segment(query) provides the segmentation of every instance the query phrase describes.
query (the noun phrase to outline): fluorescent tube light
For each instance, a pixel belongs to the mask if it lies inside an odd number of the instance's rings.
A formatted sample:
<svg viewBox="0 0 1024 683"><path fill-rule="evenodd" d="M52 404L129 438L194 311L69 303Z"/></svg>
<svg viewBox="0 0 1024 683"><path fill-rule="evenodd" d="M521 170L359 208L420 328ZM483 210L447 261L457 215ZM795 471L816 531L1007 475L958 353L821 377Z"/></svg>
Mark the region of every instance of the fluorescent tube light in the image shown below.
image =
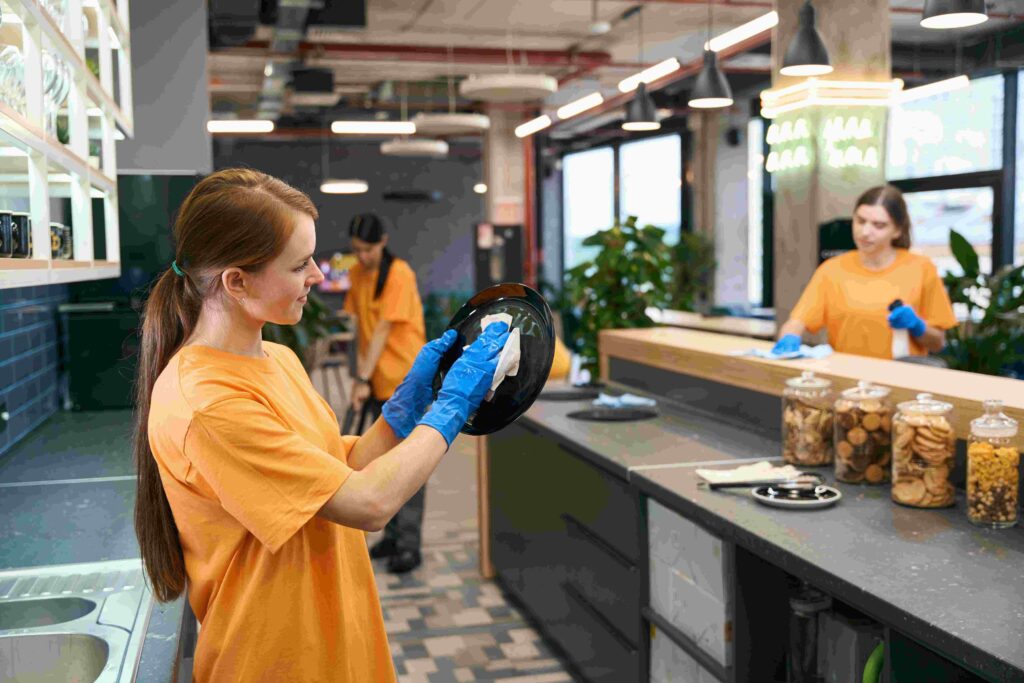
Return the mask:
<svg viewBox="0 0 1024 683"><path fill-rule="evenodd" d="M515 135L520 138L524 138L548 127L552 124L551 118L545 114L536 118L526 122L516 127L515 131Z"/></svg>
<svg viewBox="0 0 1024 683"><path fill-rule="evenodd" d="M935 82L895 93L894 100L898 103L904 103L928 97L969 87L970 83L970 79L965 75L961 75L956 77Z"/></svg>
<svg viewBox="0 0 1024 683"><path fill-rule="evenodd" d="M672 57L658 63L619 82L618 89L624 93L634 90L641 82L646 83L650 83L679 69L681 65L677 58Z"/></svg>
<svg viewBox="0 0 1024 683"><path fill-rule="evenodd" d="M713 38L705 44L705 48L717 52L737 44L772 28L778 24L778 14L774 10L755 19Z"/></svg>
<svg viewBox="0 0 1024 683"><path fill-rule="evenodd" d="M601 104L604 100L602 94L595 92L576 100L557 109L557 115L559 119L566 119L593 108Z"/></svg>
<svg viewBox="0 0 1024 683"><path fill-rule="evenodd" d="M331 194L361 194L368 191L368 182L361 180L325 180L320 187L321 192Z"/></svg>
<svg viewBox="0 0 1024 683"><path fill-rule="evenodd" d="M210 120L207 124L208 133L268 133L274 131L274 122L269 120Z"/></svg>
<svg viewBox="0 0 1024 683"><path fill-rule="evenodd" d="M331 129L332 133L339 134L364 135L393 135L414 134L416 130L415 124L410 121L339 121L332 122Z"/></svg>

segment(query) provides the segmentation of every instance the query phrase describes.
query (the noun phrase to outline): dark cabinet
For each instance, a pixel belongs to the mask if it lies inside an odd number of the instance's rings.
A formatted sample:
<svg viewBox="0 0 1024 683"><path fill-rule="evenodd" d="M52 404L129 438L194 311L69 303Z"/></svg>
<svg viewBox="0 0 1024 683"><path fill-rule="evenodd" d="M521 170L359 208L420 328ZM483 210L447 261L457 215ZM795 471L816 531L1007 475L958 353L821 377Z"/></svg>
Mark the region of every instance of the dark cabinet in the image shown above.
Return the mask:
<svg viewBox="0 0 1024 683"><path fill-rule="evenodd" d="M594 466L572 451L572 447L535 430L521 421L488 438L491 560L503 584L524 606L544 632L563 652L586 680L624 682L641 680L639 651L642 641L640 609L641 572L637 566L640 553L639 497L625 482Z"/></svg>

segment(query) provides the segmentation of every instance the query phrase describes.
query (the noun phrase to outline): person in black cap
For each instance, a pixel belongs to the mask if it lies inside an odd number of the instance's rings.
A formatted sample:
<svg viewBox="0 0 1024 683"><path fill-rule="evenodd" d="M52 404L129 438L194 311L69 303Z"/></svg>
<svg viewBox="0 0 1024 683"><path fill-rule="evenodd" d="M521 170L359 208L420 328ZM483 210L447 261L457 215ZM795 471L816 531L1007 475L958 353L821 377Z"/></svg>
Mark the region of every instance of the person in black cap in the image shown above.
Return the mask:
<svg viewBox="0 0 1024 683"><path fill-rule="evenodd" d="M409 371L418 351L426 343L423 310L414 272L406 261L396 258L387 248L388 237L382 219L372 212L354 216L349 225L351 245L358 262L350 271L351 288L346 296L344 310L356 318L358 345L356 385L352 393L352 409L360 415L358 430L370 416L369 425L380 415L382 407ZM420 544L425 495L425 485L405 504L386 526L383 539L370 549L371 558L388 558L387 571L398 573L410 571L421 564Z"/></svg>

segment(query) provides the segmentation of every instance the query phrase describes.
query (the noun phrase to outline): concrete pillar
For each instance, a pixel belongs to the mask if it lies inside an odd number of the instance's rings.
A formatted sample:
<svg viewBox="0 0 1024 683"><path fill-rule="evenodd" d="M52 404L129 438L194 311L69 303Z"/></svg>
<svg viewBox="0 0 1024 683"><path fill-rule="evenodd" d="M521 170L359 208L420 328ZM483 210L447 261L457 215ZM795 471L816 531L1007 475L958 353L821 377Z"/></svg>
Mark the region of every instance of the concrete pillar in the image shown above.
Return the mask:
<svg viewBox="0 0 1024 683"><path fill-rule="evenodd" d="M132 0L130 16L132 70L134 94L134 137L117 143L118 173L204 174L212 172L212 147L206 124L209 114L207 59L208 44L206 3L202 0L177 0L173 2L156 2Z"/></svg>
<svg viewBox="0 0 1024 683"><path fill-rule="evenodd" d="M486 183L488 187L485 205L485 217L488 222L499 224L523 224L525 215L525 172L522 140L515 136L514 128L523 122L523 113L507 111L494 107L489 107L487 113L490 118L490 127L485 136L483 155Z"/></svg>
<svg viewBox="0 0 1024 683"><path fill-rule="evenodd" d="M884 145L887 108L883 106L814 105L775 117L776 131L788 126L786 140L772 146L772 152L790 152L790 159L799 158L789 169L775 171L774 247L774 288L776 316L780 323L785 321L817 266L819 224L852 214L853 202L865 189L885 182ZM890 16L888 0L814 0L817 27L829 52L834 71L820 80L891 82ZM778 74L785 52L798 26L798 14L805 0L774 0L780 21L772 36L773 89L785 88L805 80ZM842 153L854 146L861 161L852 164ZM859 129L857 135L845 133L847 127Z"/></svg>
<svg viewBox="0 0 1024 683"><path fill-rule="evenodd" d="M692 134L692 155L693 221L694 229L704 233L707 237L714 239L715 228L716 204L715 180L717 151L720 136L722 112L717 110L710 111L694 111L687 118L688 127Z"/></svg>

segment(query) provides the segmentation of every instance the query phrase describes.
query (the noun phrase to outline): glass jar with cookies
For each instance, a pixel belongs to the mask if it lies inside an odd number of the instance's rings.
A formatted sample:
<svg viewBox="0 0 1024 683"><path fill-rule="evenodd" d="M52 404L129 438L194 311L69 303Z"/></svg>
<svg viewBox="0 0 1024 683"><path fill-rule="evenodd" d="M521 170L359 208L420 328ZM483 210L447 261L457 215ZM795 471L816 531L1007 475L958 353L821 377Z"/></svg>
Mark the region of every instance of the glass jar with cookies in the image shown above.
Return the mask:
<svg viewBox="0 0 1024 683"><path fill-rule="evenodd" d="M933 399L932 394L920 393L915 400L900 403L893 419L892 450L892 498L895 502L912 507L927 508L949 507L955 503L955 490L949 479L953 468L956 436L949 419L952 409L951 404Z"/></svg>
<svg viewBox="0 0 1024 683"><path fill-rule="evenodd" d="M862 380L857 386L843 391L834 406L835 414L834 452L835 458L835 476L838 481L859 484L881 484L889 481L889 463L891 455L891 444L892 414L888 388Z"/></svg>
<svg viewBox="0 0 1024 683"><path fill-rule="evenodd" d="M992 528L1007 528L1016 525L1018 518L1019 480L1019 448L1014 444L1018 431L1017 421L1002 413L1003 401L987 400L983 403L984 415L971 421L971 431L968 442L967 467L967 508L969 520L975 524Z"/></svg>
<svg viewBox="0 0 1024 683"><path fill-rule="evenodd" d="M783 422L782 426L783 458L788 463L799 466L821 466L831 464L833 459L833 414L831 381L817 376L811 371L804 371L801 376L788 379L783 394Z"/></svg>

